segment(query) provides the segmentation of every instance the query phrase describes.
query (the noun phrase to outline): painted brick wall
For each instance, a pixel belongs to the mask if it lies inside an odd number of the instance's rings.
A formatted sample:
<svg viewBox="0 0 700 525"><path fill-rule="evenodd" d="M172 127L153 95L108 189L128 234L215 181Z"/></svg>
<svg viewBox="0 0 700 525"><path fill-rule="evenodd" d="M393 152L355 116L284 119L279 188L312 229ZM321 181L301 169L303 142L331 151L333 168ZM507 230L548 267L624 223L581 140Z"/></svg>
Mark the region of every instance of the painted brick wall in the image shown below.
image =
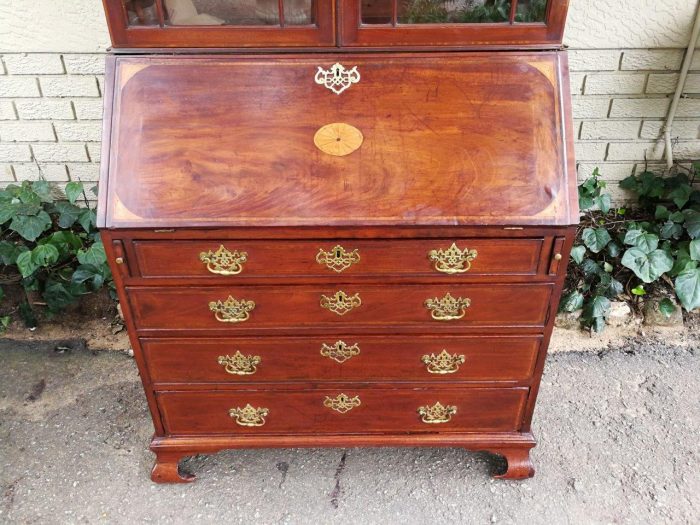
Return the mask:
<svg viewBox="0 0 700 525"><path fill-rule="evenodd" d="M103 90L103 53L109 42L100 2L96 0L73 0L69 2L50 0L2 0L0 4L0 185L37 177L41 171L45 178L60 182L79 179L88 182L97 181L100 159L101 97ZM696 0L571 0L564 42L570 46L570 56L577 159L580 178L586 178L597 165L619 202L627 197L617 187L618 181L647 167L656 170L663 169L664 142L659 140L694 16ZM682 161L700 159L700 56L698 52L673 131L675 156Z"/></svg>

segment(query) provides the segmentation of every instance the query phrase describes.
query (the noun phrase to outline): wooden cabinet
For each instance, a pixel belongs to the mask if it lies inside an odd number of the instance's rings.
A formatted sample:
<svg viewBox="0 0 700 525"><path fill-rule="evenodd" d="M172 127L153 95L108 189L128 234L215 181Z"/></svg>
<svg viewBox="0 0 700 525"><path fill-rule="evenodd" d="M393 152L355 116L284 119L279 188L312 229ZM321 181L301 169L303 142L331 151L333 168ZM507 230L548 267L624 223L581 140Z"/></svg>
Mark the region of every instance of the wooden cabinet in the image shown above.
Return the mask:
<svg viewBox="0 0 700 525"><path fill-rule="evenodd" d="M261 0L103 0L108 17L114 48L130 47L235 48L332 47L339 46L362 47L504 46L550 48L560 43L569 0Z"/></svg>
<svg viewBox="0 0 700 525"><path fill-rule="evenodd" d="M528 452L535 444L530 425L578 214L566 52L559 48L567 2L562 0L469 0L464 2L376 0L104 0L115 49L107 60L104 143L98 219L156 430L150 448L158 455L152 476L155 482L191 481L177 469L181 457L231 448L321 446L455 446L505 455L509 469L499 476L514 479L533 475Z"/></svg>

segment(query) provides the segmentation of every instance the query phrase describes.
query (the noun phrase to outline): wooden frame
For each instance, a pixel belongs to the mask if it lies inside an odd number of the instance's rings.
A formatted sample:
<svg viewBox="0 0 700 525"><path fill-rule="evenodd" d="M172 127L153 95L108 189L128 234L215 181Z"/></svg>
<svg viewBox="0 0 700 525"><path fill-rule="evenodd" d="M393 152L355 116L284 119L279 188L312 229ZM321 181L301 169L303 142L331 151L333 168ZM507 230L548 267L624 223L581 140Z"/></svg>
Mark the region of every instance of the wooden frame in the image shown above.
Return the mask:
<svg viewBox="0 0 700 525"><path fill-rule="evenodd" d="M155 0L161 24L152 26L129 26L126 12L121 0L103 0L112 42L113 48L186 48L190 47L213 48L300 47L334 46L336 42L335 19L335 0L315 0L315 24L307 26L284 26L284 15L279 26L166 26L162 0Z"/></svg>
<svg viewBox="0 0 700 525"><path fill-rule="evenodd" d="M401 25L396 22L398 0L393 0L393 22L388 24L362 24L361 19L361 0L317 0L314 4L316 24L312 26L285 26L283 13L278 26L167 26L163 0L155 0L160 24L151 26L129 26L122 0L103 0L112 41L113 48L183 48L216 49L285 48L302 49L343 47L369 49L396 47L415 49L438 47L460 49L498 47L548 49L561 45L569 0L550 0L545 23L514 23L516 4L514 0L509 22L502 23ZM279 0L281 9L285 0Z"/></svg>
<svg viewBox="0 0 700 525"><path fill-rule="evenodd" d="M432 46L480 47L495 46L514 46L520 49L527 48L550 48L561 44L568 5L568 0L550 0L545 23L514 23L515 2L511 10L510 21L498 24L489 23L471 24L437 24L401 25L397 23L397 3L401 0L394 0L393 21L389 24L362 24L361 19L361 0L340 0L339 12L341 17L340 46L357 47L405 46L409 47Z"/></svg>

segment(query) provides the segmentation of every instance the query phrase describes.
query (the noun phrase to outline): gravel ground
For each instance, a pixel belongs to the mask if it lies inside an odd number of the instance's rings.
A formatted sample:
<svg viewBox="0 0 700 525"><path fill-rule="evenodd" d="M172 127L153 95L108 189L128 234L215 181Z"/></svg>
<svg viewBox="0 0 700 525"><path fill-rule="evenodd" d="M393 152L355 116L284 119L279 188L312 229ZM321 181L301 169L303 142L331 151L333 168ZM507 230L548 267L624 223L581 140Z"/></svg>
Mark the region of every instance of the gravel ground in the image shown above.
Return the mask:
<svg viewBox="0 0 700 525"><path fill-rule="evenodd" d="M117 352L90 352L75 341L26 343L1 340L2 365L0 381L0 523L296 523L324 524L525 523L529 524L654 523L700 523L700 388L700 343L683 347L637 339L603 353L560 353L549 358L535 419L535 431L540 443L532 454L537 470L535 478L523 482L493 481L487 474L500 465L497 457L455 449L313 449L234 451L188 459L183 467L198 474L198 481L189 485L155 485L148 480L153 457L146 447L152 430L133 359Z"/></svg>

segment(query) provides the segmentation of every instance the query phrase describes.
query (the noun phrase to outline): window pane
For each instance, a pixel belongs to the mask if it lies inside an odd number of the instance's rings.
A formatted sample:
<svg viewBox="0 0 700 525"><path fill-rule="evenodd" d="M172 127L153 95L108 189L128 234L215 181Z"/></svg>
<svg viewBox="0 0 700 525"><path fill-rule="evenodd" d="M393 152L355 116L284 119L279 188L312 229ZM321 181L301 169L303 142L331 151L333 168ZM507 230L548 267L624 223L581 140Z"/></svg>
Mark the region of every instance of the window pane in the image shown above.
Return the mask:
<svg viewBox="0 0 700 525"><path fill-rule="evenodd" d="M405 24L440 23L495 23L508 22L510 13L511 0L400 0L398 22Z"/></svg>
<svg viewBox="0 0 700 525"><path fill-rule="evenodd" d="M166 15L166 23L173 25L279 25L279 0L164 0ZM286 25L305 25L314 23L312 0L284 0L285 21Z"/></svg>
<svg viewBox="0 0 700 525"><path fill-rule="evenodd" d="M155 0L123 0L124 6L125 6L129 25L133 26L140 25L159 25L158 15Z"/></svg>
<svg viewBox="0 0 700 525"><path fill-rule="evenodd" d="M545 20L547 4L547 0L519 0L517 7L516 22L544 22Z"/></svg>
<svg viewBox="0 0 700 525"><path fill-rule="evenodd" d="M369 24L389 24L392 20L392 0L362 0L361 8L362 18L362 23ZM400 3L404 0L396 0Z"/></svg>

